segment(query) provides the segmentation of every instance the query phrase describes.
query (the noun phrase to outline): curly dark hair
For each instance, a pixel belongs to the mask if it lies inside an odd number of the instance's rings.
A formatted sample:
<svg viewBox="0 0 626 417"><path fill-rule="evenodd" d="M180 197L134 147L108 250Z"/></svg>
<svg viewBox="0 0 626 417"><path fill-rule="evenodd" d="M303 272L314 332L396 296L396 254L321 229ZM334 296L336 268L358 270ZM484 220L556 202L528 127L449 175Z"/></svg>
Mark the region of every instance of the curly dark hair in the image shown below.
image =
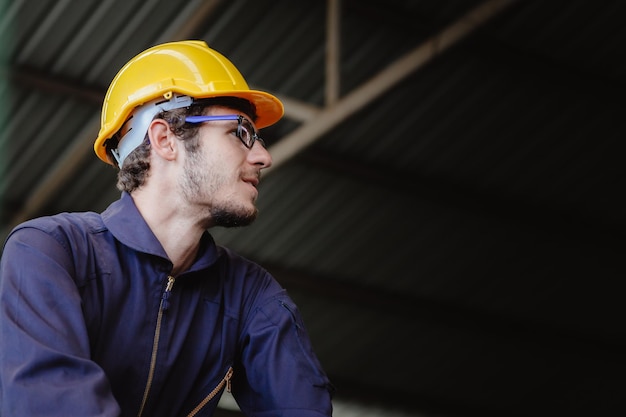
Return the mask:
<svg viewBox="0 0 626 417"><path fill-rule="evenodd" d="M201 125L186 123L184 120L186 116L199 115L205 114L207 109L213 106L221 106L232 108L245 114L255 122L257 116L255 106L246 99L235 97L216 97L212 98L195 100L189 107L161 112L155 115L154 119L162 119L168 122L170 129L184 144L186 151L192 153L197 151L200 144L198 137L198 131ZM143 185L149 175L150 167L150 155L151 147L147 132L144 141L126 157L118 173L117 182L117 188L121 191L131 192Z"/></svg>

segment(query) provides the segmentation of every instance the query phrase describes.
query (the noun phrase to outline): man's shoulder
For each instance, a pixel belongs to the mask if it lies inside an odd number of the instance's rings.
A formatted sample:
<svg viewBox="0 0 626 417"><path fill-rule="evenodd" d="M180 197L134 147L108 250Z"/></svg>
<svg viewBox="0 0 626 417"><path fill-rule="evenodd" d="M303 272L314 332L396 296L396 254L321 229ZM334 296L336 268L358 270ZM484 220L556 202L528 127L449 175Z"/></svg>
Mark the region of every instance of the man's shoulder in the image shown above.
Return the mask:
<svg viewBox="0 0 626 417"><path fill-rule="evenodd" d="M53 215L38 217L24 222L17 226L15 230L30 228L38 229L45 232L52 233L62 230L69 232L73 230L80 230L84 232L96 232L103 229L104 225L100 214L93 212L64 212Z"/></svg>
<svg viewBox="0 0 626 417"><path fill-rule="evenodd" d="M93 235L106 230L101 218L100 214L93 212L65 212L48 216L44 216L25 221L14 228L9 235L9 239L15 235L20 235L26 238L30 235L33 239L37 234L42 233L53 237L60 242L77 242L78 244L85 243Z"/></svg>
<svg viewBox="0 0 626 417"><path fill-rule="evenodd" d="M45 253L47 257L65 265L68 268L75 268L83 267L90 272L94 263L96 249L101 247L100 242L101 231L105 230L101 220L99 214L90 212L61 213L53 215L39 217L23 222L14 228L4 242L2 261L7 253L12 254L13 258L26 259L30 256L39 256L34 254L40 254Z"/></svg>

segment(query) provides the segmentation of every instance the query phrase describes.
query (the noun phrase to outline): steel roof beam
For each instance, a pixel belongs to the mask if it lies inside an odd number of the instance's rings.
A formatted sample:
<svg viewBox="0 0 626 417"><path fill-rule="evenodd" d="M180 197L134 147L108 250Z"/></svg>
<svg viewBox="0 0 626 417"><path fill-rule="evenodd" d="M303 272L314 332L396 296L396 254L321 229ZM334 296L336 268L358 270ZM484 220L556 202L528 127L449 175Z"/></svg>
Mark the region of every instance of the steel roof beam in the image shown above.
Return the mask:
<svg viewBox="0 0 626 417"><path fill-rule="evenodd" d="M344 97L327 106L314 118L305 123L298 129L272 146L270 150L273 160L272 167L266 171L272 171L292 158L298 153L309 146L337 125L366 106L414 72L428 63L447 49L463 39L477 28L488 21L516 0L488 0L472 10L438 34L430 38L416 48L388 66L378 74ZM334 30L329 30L330 35L334 37ZM333 74L331 62L328 66ZM328 86L327 91L332 89Z"/></svg>

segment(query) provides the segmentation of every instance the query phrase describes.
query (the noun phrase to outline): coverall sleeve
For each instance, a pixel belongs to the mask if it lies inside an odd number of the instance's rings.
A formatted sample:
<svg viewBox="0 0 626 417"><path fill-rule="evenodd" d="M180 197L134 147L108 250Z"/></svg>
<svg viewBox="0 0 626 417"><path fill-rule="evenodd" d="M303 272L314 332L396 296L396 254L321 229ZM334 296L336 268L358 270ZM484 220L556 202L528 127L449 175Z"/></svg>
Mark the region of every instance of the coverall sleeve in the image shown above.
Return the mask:
<svg viewBox="0 0 626 417"><path fill-rule="evenodd" d="M90 359L89 340L82 312L80 294L73 276L74 268L71 254L56 237L35 228L27 227L18 229L7 239L0 264L0 415L13 417L52 416L111 417L120 415L119 407L113 396L107 379L102 369Z"/></svg>
<svg viewBox="0 0 626 417"><path fill-rule="evenodd" d="M279 294L254 311L251 315L245 331L241 362L235 369L232 386L233 394L243 412L250 417L268 417L280 415L286 417L330 417L332 413L331 397L334 389L314 353L301 316L295 304L283 289Z"/></svg>

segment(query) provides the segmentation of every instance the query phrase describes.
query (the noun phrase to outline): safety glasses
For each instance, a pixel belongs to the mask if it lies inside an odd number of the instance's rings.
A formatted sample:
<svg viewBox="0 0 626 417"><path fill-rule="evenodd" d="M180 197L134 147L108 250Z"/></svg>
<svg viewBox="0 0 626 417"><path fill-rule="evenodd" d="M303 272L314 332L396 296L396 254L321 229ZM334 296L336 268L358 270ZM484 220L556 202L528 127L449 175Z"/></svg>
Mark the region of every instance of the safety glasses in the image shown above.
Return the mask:
<svg viewBox="0 0 626 417"><path fill-rule="evenodd" d="M265 149L266 145L265 142L259 136L256 130L250 121L241 115L231 115L223 115L207 116L203 115L197 116L185 116L185 122L194 124L212 121L238 121L236 135L244 145L250 150L257 140Z"/></svg>

